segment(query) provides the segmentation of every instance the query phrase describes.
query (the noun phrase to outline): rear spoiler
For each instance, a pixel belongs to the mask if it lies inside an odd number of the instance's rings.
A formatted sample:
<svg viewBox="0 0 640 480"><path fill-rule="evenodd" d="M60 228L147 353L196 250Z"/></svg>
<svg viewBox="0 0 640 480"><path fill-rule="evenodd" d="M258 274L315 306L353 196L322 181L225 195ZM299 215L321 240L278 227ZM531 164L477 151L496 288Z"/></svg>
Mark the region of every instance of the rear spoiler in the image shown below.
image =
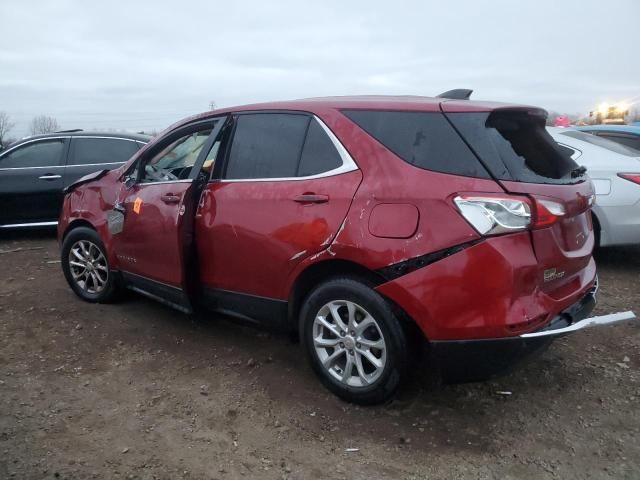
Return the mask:
<svg viewBox="0 0 640 480"><path fill-rule="evenodd" d="M81 185L98 179L104 176L110 170L104 169L89 174L84 176L72 183L67 186L63 189L63 193L67 194L71 192L76 188Z"/></svg>
<svg viewBox="0 0 640 480"><path fill-rule="evenodd" d="M456 100L468 100L472 94L473 90L467 89L454 89L442 93L436 96L436 98L442 98Z"/></svg>

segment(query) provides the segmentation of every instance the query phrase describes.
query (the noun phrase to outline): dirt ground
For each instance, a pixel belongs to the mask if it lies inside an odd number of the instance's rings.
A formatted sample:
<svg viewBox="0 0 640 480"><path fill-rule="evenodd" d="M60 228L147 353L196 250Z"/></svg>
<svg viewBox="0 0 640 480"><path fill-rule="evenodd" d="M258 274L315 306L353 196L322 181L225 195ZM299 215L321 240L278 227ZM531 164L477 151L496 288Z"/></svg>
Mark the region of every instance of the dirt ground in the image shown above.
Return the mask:
<svg viewBox="0 0 640 480"><path fill-rule="evenodd" d="M540 358L508 376L492 382L434 387L417 380L389 405L367 409L347 404L325 391L304 361L300 347L285 338L237 325L212 315L187 316L135 295L116 305L89 305L76 298L63 279L58 258L58 247L52 232L22 232L0 236L0 478L34 479L75 478L195 479L280 478L525 479L640 478L640 322L580 333L558 341ZM607 250L597 256L601 282L598 313L633 309L640 313L640 248Z"/></svg>

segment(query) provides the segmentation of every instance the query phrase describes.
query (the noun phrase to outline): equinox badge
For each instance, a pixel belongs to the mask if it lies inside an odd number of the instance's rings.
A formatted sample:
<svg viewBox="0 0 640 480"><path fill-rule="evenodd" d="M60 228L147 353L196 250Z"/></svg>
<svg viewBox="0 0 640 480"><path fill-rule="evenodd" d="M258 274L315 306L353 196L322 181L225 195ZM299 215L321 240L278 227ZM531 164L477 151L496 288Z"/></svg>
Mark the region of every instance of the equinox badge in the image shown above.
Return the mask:
<svg viewBox="0 0 640 480"><path fill-rule="evenodd" d="M555 280L560 279L565 276L565 272L563 271L558 272L555 267L551 269L548 269L544 271L544 282L547 282Z"/></svg>

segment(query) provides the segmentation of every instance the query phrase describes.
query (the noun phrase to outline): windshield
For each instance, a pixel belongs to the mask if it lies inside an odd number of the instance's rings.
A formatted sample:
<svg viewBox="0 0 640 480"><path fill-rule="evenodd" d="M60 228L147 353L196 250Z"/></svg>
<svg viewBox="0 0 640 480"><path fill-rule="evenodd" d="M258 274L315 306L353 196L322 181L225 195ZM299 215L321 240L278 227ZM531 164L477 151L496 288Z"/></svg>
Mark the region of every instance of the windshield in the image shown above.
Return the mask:
<svg viewBox="0 0 640 480"><path fill-rule="evenodd" d="M588 133L572 130L562 131L561 134L595 145L626 156L636 157L640 157L640 151L628 146Z"/></svg>

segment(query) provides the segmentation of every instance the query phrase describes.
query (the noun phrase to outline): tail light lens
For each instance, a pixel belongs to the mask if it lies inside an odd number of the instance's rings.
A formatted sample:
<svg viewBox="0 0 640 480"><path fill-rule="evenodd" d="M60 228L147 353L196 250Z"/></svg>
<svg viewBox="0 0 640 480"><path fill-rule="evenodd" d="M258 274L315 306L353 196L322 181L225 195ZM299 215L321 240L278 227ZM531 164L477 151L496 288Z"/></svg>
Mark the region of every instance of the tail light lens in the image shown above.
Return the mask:
<svg viewBox="0 0 640 480"><path fill-rule="evenodd" d="M628 180L632 182L640 185L640 173L618 173L618 176L624 179Z"/></svg>
<svg viewBox="0 0 640 480"><path fill-rule="evenodd" d="M551 200L545 199L534 198L535 212L532 228L543 228L554 224L558 219L558 217L566 215L566 211L563 205L557 202Z"/></svg>
<svg viewBox="0 0 640 480"><path fill-rule="evenodd" d="M480 235L493 235L518 231L527 229L531 222L531 208L527 199L511 197L475 196L459 195L454 198L454 202L463 216Z"/></svg>
<svg viewBox="0 0 640 480"><path fill-rule="evenodd" d="M514 196L467 195L463 194L455 197L454 202L462 215L480 235L494 235L508 233L530 229L544 228L554 224L562 216L566 215L566 210L562 204L548 199L518 197Z"/></svg>

